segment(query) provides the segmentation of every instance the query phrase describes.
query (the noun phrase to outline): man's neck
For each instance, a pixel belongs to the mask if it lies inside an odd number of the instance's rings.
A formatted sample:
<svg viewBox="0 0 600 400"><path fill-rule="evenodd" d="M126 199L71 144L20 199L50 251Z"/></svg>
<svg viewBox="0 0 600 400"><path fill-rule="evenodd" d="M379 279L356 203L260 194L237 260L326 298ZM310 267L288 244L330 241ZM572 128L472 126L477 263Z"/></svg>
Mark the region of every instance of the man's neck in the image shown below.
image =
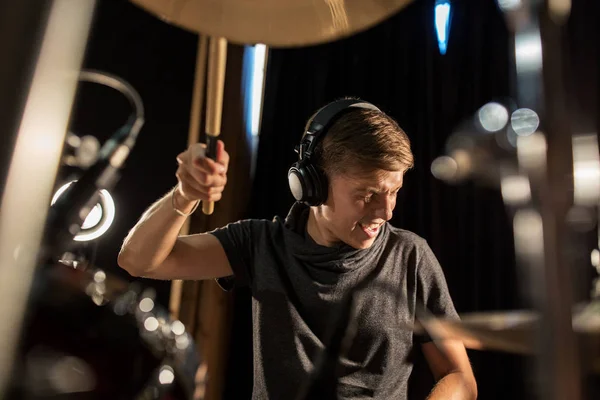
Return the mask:
<svg viewBox="0 0 600 400"><path fill-rule="evenodd" d="M317 207L310 207L309 214L306 227L308 235L312 238L313 241L322 246L331 247L335 245L335 241L331 239L332 235L319 222L321 217L318 214L319 212Z"/></svg>

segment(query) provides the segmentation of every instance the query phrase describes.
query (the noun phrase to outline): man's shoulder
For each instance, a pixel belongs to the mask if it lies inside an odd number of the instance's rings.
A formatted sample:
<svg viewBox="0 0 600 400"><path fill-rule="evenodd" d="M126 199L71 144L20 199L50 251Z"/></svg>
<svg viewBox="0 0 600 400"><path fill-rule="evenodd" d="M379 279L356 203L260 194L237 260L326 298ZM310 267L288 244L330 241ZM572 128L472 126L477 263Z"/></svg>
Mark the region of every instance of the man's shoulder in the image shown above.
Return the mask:
<svg viewBox="0 0 600 400"><path fill-rule="evenodd" d="M285 225L283 221L279 216L275 216L271 219L263 218L253 218L240 220L240 222L252 225L252 226L267 230L271 230L279 228Z"/></svg>
<svg viewBox="0 0 600 400"><path fill-rule="evenodd" d="M236 231L243 232L248 235L254 236L271 235L276 235L281 229L282 223L279 217L274 217L273 219L255 218L246 218L231 222L222 227L215 230L214 232L225 231L230 231L228 232Z"/></svg>
<svg viewBox="0 0 600 400"><path fill-rule="evenodd" d="M395 245L400 245L417 248L428 247L427 240L413 232L408 230L395 227L388 223L389 236L388 239L389 242Z"/></svg>
<svg viewBox="0 0 600 400"><path fill-rule="evenodd" d="M226 224L229 225L234 225L251 226L268 227L272 225L277 224L277 217L276 217L271 220L263 218L245 218Z"/></svg>

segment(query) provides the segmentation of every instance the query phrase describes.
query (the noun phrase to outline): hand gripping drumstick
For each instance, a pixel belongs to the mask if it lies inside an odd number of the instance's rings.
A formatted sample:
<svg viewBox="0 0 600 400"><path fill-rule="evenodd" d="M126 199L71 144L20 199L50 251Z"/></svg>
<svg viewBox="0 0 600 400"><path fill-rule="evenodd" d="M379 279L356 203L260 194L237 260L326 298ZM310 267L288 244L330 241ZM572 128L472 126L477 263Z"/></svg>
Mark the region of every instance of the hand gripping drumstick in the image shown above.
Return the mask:
<svg viewBox="0 0 600 400"><path fill-rule="evenodd" d="M216 161L217 140L221 130L221 125L225 74L227 53L227 40L224 38L217 38L211 37L209 41L209 50L207 94L206 126L205 130L206 134L206 156ZM211 215L214 210L214 202L203 202L202 209L204 214Z"/></svg>

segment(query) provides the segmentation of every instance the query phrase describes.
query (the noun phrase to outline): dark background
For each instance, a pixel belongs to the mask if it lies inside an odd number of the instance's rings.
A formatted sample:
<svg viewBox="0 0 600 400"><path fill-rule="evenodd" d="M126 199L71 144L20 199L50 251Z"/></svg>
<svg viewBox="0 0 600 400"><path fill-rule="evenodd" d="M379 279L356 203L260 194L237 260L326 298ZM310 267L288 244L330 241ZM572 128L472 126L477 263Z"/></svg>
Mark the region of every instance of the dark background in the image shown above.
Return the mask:
<svg viewBox="0 0 600 400"><path fill-rule="evenodd" d="M270 52L266 83L263 118L252 201L247 210L247 217L268 218L286 215L292 200L285 175L294 158L293 148L308 117L322 104L343 96L359 96L380 106L400 123L411 139L416 162L414 169L407 174L392 223L426 238L443 266L452 296L459 313L520 308L511 229L498 190L470 183L451 187L433 178L429 168L434 158L443 154L445 141L455 128L486 102L512 96L512 70L511 41L501 14L493 0L456 0L447 54L439 55L433 22L433 0L416 0L412 5L376 27L352 37L327 44L294 49L275 49ZM141 93L146 109L146 122L120 182L113 192L118 212L114 225L93 247L96 264L130 280L116 265L116 255L123 239L145 209L175 184L176 155L186 148L197 41L196 35L164 23L125 1L101 0L98 7L83 67L107 71L126 79ZM576 117L578 130L596 131L598 82L598 5L596 0L574 0L571 19L565 29L565 76L570 84L569 111ZM528 398L529 379L526 359L508 354L474 351L470 353L482 399ZM91 134L103 141L127 118L128 105L117 93L88 84L81 86L73 116L72 131L79 135ZM240 291L236 294L226 398L245 398L251 388L250 302L248 292ZM169 282L144 281L157 289L162 305L168 304Z"/></svg>

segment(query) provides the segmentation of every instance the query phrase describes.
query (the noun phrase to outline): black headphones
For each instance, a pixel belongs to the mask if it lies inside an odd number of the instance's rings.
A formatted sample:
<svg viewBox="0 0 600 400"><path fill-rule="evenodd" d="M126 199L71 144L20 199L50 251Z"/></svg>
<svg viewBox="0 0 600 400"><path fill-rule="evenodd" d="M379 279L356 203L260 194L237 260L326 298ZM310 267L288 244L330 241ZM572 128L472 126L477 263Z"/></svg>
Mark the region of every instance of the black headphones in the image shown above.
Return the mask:
<svg viewBox="0 0 600 400"><path fill-rule="evenodd" d="M316 166L312 163L311 158L318 143L337 119L344 114L352 109L359 108L380 111L377 107L370 103L361 100L353 99L343 99L331 103L322 108L310 121L306 131L303 135L300 144L296 146L295 150L298 154L299 158L297 162L292 165L288 172L288 179L291 192L294 197L297 201L302 202L309 206L317 206L324 203L327 199L328 189L327 179L324 173Z"/></svg>

